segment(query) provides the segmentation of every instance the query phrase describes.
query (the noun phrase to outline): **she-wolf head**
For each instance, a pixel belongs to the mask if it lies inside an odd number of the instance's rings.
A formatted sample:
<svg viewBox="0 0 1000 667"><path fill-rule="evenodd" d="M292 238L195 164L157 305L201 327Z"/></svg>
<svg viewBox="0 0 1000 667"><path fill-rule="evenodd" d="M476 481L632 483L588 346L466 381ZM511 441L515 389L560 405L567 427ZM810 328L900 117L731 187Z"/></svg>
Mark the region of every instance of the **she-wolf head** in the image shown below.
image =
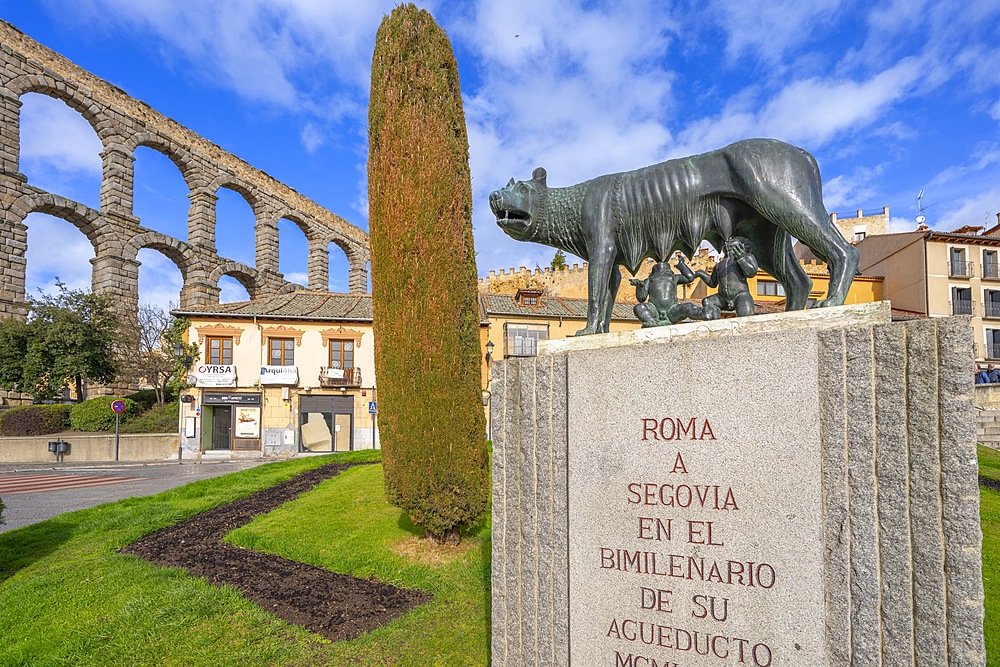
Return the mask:
<svg viewBox="0 0 1000 667"><path fill-rule="evenodd" d="M533 170L531 181L516 181L512 178L504 188L492 192L489 197L489 204L497 219L497 223L505 233L518 240L528 240L533 236L532 223L537 222L543 211L540 210L542 196L546 188L546 171L540 167Z"/></svg>

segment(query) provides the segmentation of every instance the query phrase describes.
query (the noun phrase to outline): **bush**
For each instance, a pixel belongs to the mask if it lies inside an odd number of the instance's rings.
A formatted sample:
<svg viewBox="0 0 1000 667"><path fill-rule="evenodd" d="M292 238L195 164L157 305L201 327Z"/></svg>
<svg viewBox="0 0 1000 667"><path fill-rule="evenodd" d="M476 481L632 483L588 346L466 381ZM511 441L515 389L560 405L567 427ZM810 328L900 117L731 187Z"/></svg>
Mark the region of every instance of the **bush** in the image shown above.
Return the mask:
<svg viewBox="0 0 1000 667"><path fill-rule="evenodd" d="M179 426L178 420L179 404L175 401L161 406L155 405L135 418L130 420L128 424L121 427L121 432L126 433L177 433Z"/></svg>
<svg viewBox="0 0 1000 667"><path fill-rule="evenodd" d="M115 400L121 400L126 404L126 409L120 416L120 422L124 423L137 416L140 412L138 403L130 398L99 397L87 400L74 406L70 413L70 422L73 429L79 431L106 431L114 429L115 421L115 414L110 407Z"/></svg>
<svg viewBox="0 0 1000 667"><path fill-rule="evenodd" d="M2 525L6 522L3 519L3 515L4 505L2 501L2 499L0 499L0 525Z"/></svg>
<svg viewBox="0 0 1000 667"><path fill-rule="evenodd" d="M141 411L144 412L158 405L156 397L156 393L154 389L145 389L133 393L128 397L138 403ZM176 401L176 390L172 388L167 388L166 393L166 402Z"/></svg>
<svg viewBox="0 0 1000 667"><path fill-rule="evenodd" d="M51 405L35 405L15 407L5 412L0 420L0 436L34 436L60 432L70 428L70 414L72 406L59 404Z"/></svg>

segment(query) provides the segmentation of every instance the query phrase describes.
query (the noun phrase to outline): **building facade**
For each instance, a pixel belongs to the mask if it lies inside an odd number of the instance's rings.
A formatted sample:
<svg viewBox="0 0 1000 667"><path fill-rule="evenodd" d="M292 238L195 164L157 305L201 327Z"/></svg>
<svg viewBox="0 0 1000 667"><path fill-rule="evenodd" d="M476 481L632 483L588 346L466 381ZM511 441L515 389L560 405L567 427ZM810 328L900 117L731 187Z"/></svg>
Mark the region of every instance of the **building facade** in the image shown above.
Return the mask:
<svg viewBox="0 0 1000 667"><path fill-rule="evenodd" d="M893 308L934 317L957 315L969 317L975 333L975 354L978 360L1000 360L1000 229L996 228L977 234L982 228L963 228L955 232L940 232L927 229L868 237L856 245L861 254L860 269L863 275L884 275L883 296L892 302Z"/></svg>
<svg viewBox="0 0 1000 667"><path fill-rule="evenodd" d="M298 291L290 294L252 301L177 310L172 313L189 319L188 342L198 344L199 357L192 367L180 410L182 440L186 457L213 456L217 457L290 455L300 452L333 452L378 447L375 379L370 295Z"/></svg>
<svg viewBox="0 0 1000 667"><path fill-rule="evenodd" d="M198 345L199 357L192 365L179 413L185 458L287 456L308 452L328 452L378 448L377 380L375 375L371 295L300 291L253 301L174 310L172 314L189 319L188 341ZM482 381L484 410L489 408L489 370L493 359L536 355L539 340L573 335L586 324L587 299L548 298L540 290L511 295L480 295ZM639 326L630 304L617 304L611 327L614 332Z"/></svg>

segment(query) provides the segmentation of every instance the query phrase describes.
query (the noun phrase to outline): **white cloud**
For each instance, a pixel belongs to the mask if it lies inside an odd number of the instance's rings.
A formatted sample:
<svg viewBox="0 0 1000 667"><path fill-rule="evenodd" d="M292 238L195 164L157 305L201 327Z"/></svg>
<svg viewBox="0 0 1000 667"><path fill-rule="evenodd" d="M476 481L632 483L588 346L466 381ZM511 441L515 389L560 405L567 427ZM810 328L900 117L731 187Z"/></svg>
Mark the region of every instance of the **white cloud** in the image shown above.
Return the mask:
<svg viewBox="0 0 1000 667"><path fill-rule="evenodd" d="M890 216L889 223L889 233L897 233L915 231L917 224L914 219L895 216Z"/></svg>
<svg viewBox="0 0 1000 667"><path fill-rule="evenodd" d="M56 278L71 289L91 291L92 266L89 260L95 256L94 248L88 239L70 223L44 214L32 213L24 220L28 227L28 243L26 253L26 290L29 295L37 293L38 288L47 293L55 292Z"/></svg>
<svg viewBox="0 0 1000 667"><path fill-rule="evenodd" d="M100 157L103 147L94 130L81 114L69 107L62 101L39 94L28 94L21 97L22 106L20 112L21 160L30 167L45 172L55 172L65 174L81 173L99 177L102 171L102 162Z"/></svg>
<svg viewBox="0 0 1000 667"><path fill-rule="evenodd" d="M238 280L225 274L219 281L220 295L219 299L220 303L225 303L245 301L249 300L249 296L247 291Z"/></svg>
<svg viewBox="0 0 1000 667"><path fill-rule="evenodd" d="M831 212L837 211L840 217L854 215L856 211L865 201L869 201L874 197L878 196L878 179L884 171L882 164L871 167L859 167L855 169L848 175L839 175L825 181L823 187L823 198L827 209Z"/></svg>
<svg viewBox="0 0 1000 667"><path fill-rule="evenodd" d="M325 143L326 138L322 129L312 122L307 122L304 126L300 134L300 138L304 147L308 153L312 154Z"/></svg>
<svg viewBox="0 0 1000 667"><path fill-rule="evenodd" d="M1000 165L1000 144L984 144L965 162L955 165L951 165L943 169L928 182L927 188L936 188L968 179L993 166Z"/></svg>
<svg viewBox="0 0 1000 667"><path fill-rule="evenodd" d="M960 199L949 208L944 210L937 209L933 212L941 216L935 220L933 215L928 214L928 223L934 228L939 230L950 231L966 225L982 225L988 228L996 224L997 219L995 214L1000 203L1000 186L996 186L969 195Z"/></svg>
<svg viewBox="0 0 1000 667"><path fill-rule="evenodd" d="M158 251L150 249L141 249L138 254L137 259L140 263L139 272L139 302L145 304L151 304L169 311L170 305L179 303L182 280L180 269L169 259Z"/></svg>
<svg viewBox="0 0 1000 667"><path fill-rule="evenodd" d="M773 137L815 149L846 132L853 132L871 125L884 116L893 103L911 94L922 70L921 61L909 58L863 81L814 77L790 82L769 100L755 103L751 96L736 97L719 116L694 121L680 136L686 152L694 153L721 146L739 139L752 136Z"/></svg>
<svg viewBox="0 0 1000 667"><path fill-rule="evenodd" d="M664 66L664 58L678 25L659 3L638 1L626 3L589 5L585 8L551 0L486 1L479 4L465 20L455 21L451 34L476 55L483 84L476 90L466 89L464 104L469 135L479 269L483 273L508 263L507 252L519 252L530 266L548 264L554 251L540 246L517 244L507 239L496 226L486 201L489 192L503 185L511 177L527 179L535 166L545 166L552 186L566 185L612 171L634 168L661 160L672 138L666 123L673 105L672 92L674 74Z"/></svg>
<svg viewBox="0 0 1000 667"><path fill-rule="evenodd" d="M728 36L726 51L730 59L734 60L749 52L766 61L776 61L787 52L814 37L816 33L812 28L827 22L841 6L841 0L812 0L805 2L798 0L714 0L708 3L708 16L724 28Z"/></svg>
<svg viewBox="0 0 1000 667"><path fill-rule="evenodd" d="M195 69L201 77L217 83L252 101L266 102L289 108L318 102L313 87L316 71L330 72L351 87L367 88L375 32L383 16L396 4L387 0L373 2L330 2L322 0L216 0L212 2L177 3L172 0L80 0L71 11L97 25L113 26L124 23L143 32L151 32L186 59L185 69Z"/></svg>

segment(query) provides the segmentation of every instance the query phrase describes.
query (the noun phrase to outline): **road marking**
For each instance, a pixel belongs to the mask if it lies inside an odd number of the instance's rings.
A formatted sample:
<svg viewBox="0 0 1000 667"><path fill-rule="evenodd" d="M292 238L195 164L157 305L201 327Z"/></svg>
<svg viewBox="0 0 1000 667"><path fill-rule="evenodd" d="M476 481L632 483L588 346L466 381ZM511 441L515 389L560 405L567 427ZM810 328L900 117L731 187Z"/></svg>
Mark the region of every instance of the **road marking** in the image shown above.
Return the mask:
<svg viewBox="0 0 1000 667"><path fill-rule="evenodd" d="M0 473L0 497L13 494L60 490L147 480L152 478L132 477L99 476L64 474L24 474Z"/></svg>

